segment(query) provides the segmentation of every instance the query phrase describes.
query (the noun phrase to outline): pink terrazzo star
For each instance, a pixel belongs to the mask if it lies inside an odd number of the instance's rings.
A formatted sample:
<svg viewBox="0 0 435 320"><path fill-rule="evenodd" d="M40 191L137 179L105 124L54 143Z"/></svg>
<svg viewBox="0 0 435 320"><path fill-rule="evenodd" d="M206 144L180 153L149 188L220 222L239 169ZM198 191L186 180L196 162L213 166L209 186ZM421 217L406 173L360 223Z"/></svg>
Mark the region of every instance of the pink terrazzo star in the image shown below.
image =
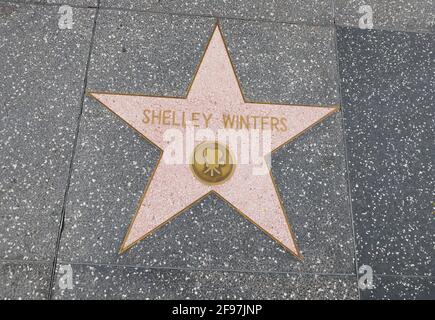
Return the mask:
<svg viewBox="0 0 435 320"><path fill-rule="evenodd" d="M169 143L163 138L169 124L185 133L186 129L183 125L180 114L195 115L194 120L205 123L209 129L216 131L222 128L222 114L254 114L267 117L287 118L286 130L272 130L271 136L272 150L276 149L299 135L337 110L337 107L328 107L285 105L246 102L243 96L228 53L220 28L216 26L189 90L185 98L175 98L105 93L89 93L96 99L142 135L162 150L162 156ZM229 203L241 214L268 235L297 257L301 257L271 174L254 175L251 163L236 165L231 178L219 185L208 185L203 183L193 174L189 163L179 164L170 164L160 160L141 199L138 208L120 249L121 253L127 250L144 238L154 232L200 199L213 192ZM148 108L157 111L172 110L165 113L166 121L144 121L144 110ZM214 116L206 120L209 114Z"/></svg>

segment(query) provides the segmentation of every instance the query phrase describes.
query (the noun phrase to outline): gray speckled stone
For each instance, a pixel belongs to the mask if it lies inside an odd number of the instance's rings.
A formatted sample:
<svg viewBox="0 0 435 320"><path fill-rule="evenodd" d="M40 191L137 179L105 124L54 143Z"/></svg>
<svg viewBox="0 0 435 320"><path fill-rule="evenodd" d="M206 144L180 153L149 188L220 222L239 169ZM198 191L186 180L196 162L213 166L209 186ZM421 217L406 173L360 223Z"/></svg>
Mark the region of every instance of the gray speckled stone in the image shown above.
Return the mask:
<svg viewBox="0 0 435 320"><path fill-rule="evenodd" d="M161 0L101 0L100 5L101 8L110 8L121 9L144 10L155 9L158 5L159 7L159 2L161 2ZM176 3L175 6L179 6L179 3Z"/></svg>
<svg viewBox="0 0 435 320"><path fill-rule="evenodd" d="M8 262L0 261L0 299L11 299L15 300L20 299L37 299L39 300L48 298L48 292L51 274L52 266L44 263L28 263Z"/></svg>
<svg viewBox="0 0 435 320"><path fill-rule="evenodd" d="M79 9L73 30L61 30L57 28L56 7L20 5L11 5L14 9L6 16L0 17L0 30L3 40L0 50L0 61L2 61L2 71L0 75L0 150L0 258L12 259L47 260L52 258L70 163L72 147L83 88L84 71L88 55L93 22L93 10Z"/></svg>
<svg viewBox="0 0 435 320"><path fill-rule="evenodd" d="M367 300L435 300L435 281L433 277L413 277L391 276L375 276L373 281L374 285L374 289L370 290L361 290L361 298Z"/></svg>
<svg viewBox="0 0 435 320"><path fill-rule="evenodd" d="M219 17L278 21L297 22L321 24L333 24L333 9L331 0L273 0L268 1L254 0L216 0L212 1L204 0L185 0L181 1L169 0L102 0L101 7L107 7L124 8L140 10L145 10L149 9L163 12L178 13L192 15L203 15Z"/></svg>
<svg viewBox="0 0 435 320"><path fill-rule="evenodd" d="M360 5L370 5L373 12L373 29L392 30L415 31L424 31L422 32L434 31L434 9L432 0L335 0L335 20L338 25L349 26L359 27L359 20L363 15L358 12Z"/></svg>
<svg viewBox="0 0 435 320"><path fill-rule="evenodd" d="M64 5L77 6L92 7L96 7L98 3L98 0L14 0L10 2L23 3L46 4L53 4ZM80 14L80 10L78 13Z"/></svg>
<svg viewBox="0 0 435 320"><path fill-rule="evenodd" d="M379 31L363 31L358 29L340 28L338 32L338 44L342 82L343 104L348 149L352 205L355 223L358 259L359 264L371 265L375 274L412 275L432 275L434 268L433 258L435 227L433 212L433 172L434 92L435 84L431 65L433 57L433 36L428 34Z"/></svg>
<svg viewBox="0 0 435 320"><path fill-rule="evenodd" d="M280 193L294 230L304 258L302 269L312 272L335 273L353 273L355 269L354 260L354 245L347 187L343 139L341 128L341 114L337 114L303 135L293 142L286 145L272 157L272 172L277 182Z"/></svg>
<svg viewBox="0 0 435 320"><path fill-rule="evenodd" d="M343 143L340 115L335 116L309 132L295 143L279 152L274 158L273 169L278 181L291 221L295 220L294 228L305 258L304 264L299 262L263 233L216 197L209 197L121 256L117 252L134 213L136 206L158 158L158 152L102 106L87 98L85 108L66 213L65 225L60 250L60 260L76 263L111 263L143 266L184 267L241 270L306 270L324 273L354 273L352 231L347 200ZM96 46L93 54L88 90L150 93L166 95L183 95L198 62L213 24L213 20L200 20L144 14L128 15L107 11L102 14L96 35ZM236 56L236 67L242 75L242 85L248 88L249 98L294 103L301 101L326 104L336 99L314 86L311 90L288 91L279 83L295 81L303 88L310 87L313 81L311 77L303 78L304 70L310 72L316 69L327 70L332 73L332 66L322 67L325 55L312 56L288 73L287 69L281 69L272 54L264 54L254 45L251 53L247 48L247 40L240 40L244 30L250 30L251 24L242 23L243 29L232 22L224 25L232 53ZM282 29L303 35L294 36L303 48L331 41L329 29L319 29L318 37L302 28L290 29L286 26L272 27L267 23L262 30L263 37L272 39L286 35ZM275 52L280 46L290 58L282 58L277 61L299 60L305 50L295 51L279 42L271 42L270 52ZM255 71L260 60L269 66L270 73ZM116 39L125 39L126 53L122 49L123 44L116 44ZM271 89L276 84L275 91L261 90L266 82ZM243 43L244 49L239 49L233 35ZM244 37L255 43L254 33ZM141 23L142 28L133 28L133 23ZM330 92L336 92L336 88L330 83ZM256 85L261 93L254 94ZM255 30L261 30L260 25L254 25ZM258 62L254 55L262 55ZM155 36L148 40L150 32ZM327 56L334 56L329 50Z"/></svg>
<svg viewBox="0 0 435 320"><path fill-rule="evenodd" d="M190 18L164 15L140 14L129 12L101 11L96 34L96 42L89 75L88 90L182 96L186 91L213 27L215 20L211 18ZM223 20L221 24L246 97L251 100L288 103L317 104L338 104L338 83L336 69L334 43L334 33L332 28Z"/></svg>
<svg viewBox="0 0 435 320"><path fill-rule="evenodd" d="M330 105L339 103L338 94L338 81L333 28L313 26L292 25L271 23L243 22L225 19L222 23L223 32L243 90L247 100L298 104L307 104Z"/></svg>
<svg viewBox="0 0 435 320"><path fill-rule="evenodd" d="M331 276L283 274L225 272L213 272L186 270L156 269L146 269L127 267L109 266L72 265L73 277L73 289L60 289L57 285L54 289L54 299L286 299L358 299L355 276Z"/></svg>
<svg viewBox="0 0 435 320"><path fill-rule="evenodd" d="M189 18L165 15L147 14L141 14L130 12L101 10L99 15L94 48L88 78L88 90L133 93L141 93L180 96L184 94L202 54L214 23L214 19L206 18Z"/></svg>

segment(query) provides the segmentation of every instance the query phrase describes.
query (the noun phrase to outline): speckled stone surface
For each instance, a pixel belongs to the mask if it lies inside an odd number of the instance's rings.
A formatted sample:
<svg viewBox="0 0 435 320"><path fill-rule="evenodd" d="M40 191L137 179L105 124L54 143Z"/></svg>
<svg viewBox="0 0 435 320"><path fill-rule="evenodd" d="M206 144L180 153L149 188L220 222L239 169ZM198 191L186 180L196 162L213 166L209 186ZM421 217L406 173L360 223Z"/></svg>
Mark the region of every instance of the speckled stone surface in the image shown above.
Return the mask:
<svg viewBox="0 0 435 320"><path fill-rule="evenodd" d="M92 58L89 76L88 90L148 94L182 96L186 91L216 20L212 18L199 18L153 14L112 11L100 11L95 43L95 53ZM280 103L338 105L338 83L336 71L334 39L334 30L328 27L308 26L222 20L222 29L242 87L247 99Z"/></svg>
<svg viewBox="0 0 435 320"><path fill-rule="evenodd" d="M39 4L43 4L66 5L74 6L87 7L96 7L98 3L98 0L14 0L10 2L21 3ZM80 14L80 11L78 11L78 14ZM0 1L0 3L2 2L4 1Z"/></svg>
<svg viewBox="0 0 435 320"><path fill-rule="evenodd" d="M217 0L213 1L201 0L185 0L181 1L167 0L101 0L101 7L126 8L130 9L143 10L150 9L154 11L192 15L200 15L220 17L275 21L281 21L320 24L333 24L333 9L332 2L328 0L275 0L271 1L251 0Z"/></svg>
<svg viewBox="0 0 435 320"><path fill-rule="evenodd" d="M38 300L47 299L49 290L52 265L44 263L8 262L0 261L0 299L5 300L3 299L23 300L36 299Z"/></svg>
<svg viewBox="0 0 435 320"><path fill-rule="evenodd" d="M0 231L0 259L43 260L52 259L59 225L59 218L64 198L78 116L92 29L94 10L77 9L79 13L73 30L59 30L57 26L56 7L13 5L14 9L10 14L0 18L0 33L7 44L0 47L0 58L2 65L0 76L0 164L1 168L0 183Z"/></svg>
<svg viewBox="0 0 435 320"><path fill-rule="evenodd" d="M373 29L388 30L416 31L421 32L434 32L435 22L434 17L434 8L432 0L335 0L335 20L338 25L347 26L359 27L359 20L365 13L359 13L360 6L365 5L371 6L373 14Z"/></svg>
<svg viewBox="0 0 435 320"><path fill-rule="evenodd" d="M194 73L196 65L202 54L215 22L213 18L189 18L176 16L136 13L120 11L100 11L94 46L94 54L92 55L88 78L88 90L125 93L136 93L167 96L181 96L186 92L190 79Z"/></svg>
<svg viewBox="0 0 435 320"><path fill-rule="evenodd" d="M434 300L435 296L435 279L432 277L414 277L392 276L375 276L374 278L375 290L361 290L361 298L365 300L374 300L372 299L381 300Z"/></svg>
<svg viewBox="0 0 435 320"><path fill-rule="evenodd" d="M433 252L434 235L433 198L433 155L432 151L434 122L434 81L431 65L433 54L433 36L425 34L378 31L363 31L358 29L342 28L338 30L338 45L342 82L343 106L347 139L352 206L355 223L358 263L372 266L375 274L432 276L434 271Z"/></svg>
<svg viewBox="0 0 435 320"><path fill-rule="evenodd" d="M349 274L354 273L352 228L350 222L345 173L343 140L340 115L333 116L304 135L299 140L278 152L273 158L273 170L291 222L297 233L298 241L305 259L303 263L299 262L218 198L211 196L192 208L121 256L117 252L148 178L157 163L158 152L98 103L86 98L85 108L75 164L59 256L62 261L77 263L111 263L144 266L273 271L306 270L313 272ZM204 32L198 34L196 21L189 18L183 28L184 18L174 18L145 14L134 17L116 13L115 18L107 13L102 14L96 36L96 45L90 69L88 90L120 92L145 92L183 95L195 68L214 22L202 24ZM320 80L316 84L312 78L303 79L303 67L293 68L291 73L275 78L279 68L274 55L264 55L261 61L272 66L269 72L255 73L251 64L239 61L256 61L250 56L262 54L254 46L254 50L231 48L237 68L243 76L242 86L252 87L249 98L270 101L277 99L290 103L305 102L328 104L334 101L337 91L332 80L327 86ZM318 28L318 37L301 27L297 27L295 39L305 48L332 41L329 29ZM253 87L269 82L279 84L283 81L289 83L295 81L311 89L301 90L293 95L284 89L277 89L267 98L265 91L255 96ZM333 66L323 65L325 54L333 61L334 53L330 49L308 60L307 71L321 68L334 79ZM262 29L254 25L260 37L272 39L286 35L283 31L267 25ZM132 47L126 46L128 56L145 56L136 63L124 55L119 44L114 47L112 38L122 37L126 43L142 43ZM243 30L250 30L251 24L241 26L231 23L228 27L227 38L231 46L233 35L241 37ZM288 49L281 55L288 61L302 60L301 52ZM166 56L170 57L171 64L180 66L167 74L166 68L154 70L154 66L166 66ZM152 42L144 42L143 34L150 34L149 30L158 30ZM175 35L171 29L171 22L186 30ZM128 72L123 70L135 70L131 73L142 75L131 79L120 76ZM148 22L140 24L143 29L132 28L131 23ZM255 42L253 33L244 42ZM189 38L190 47L182 43L185 38ZM184 72L183 80L174 78L180 73ZM151 54L159 49L159 55ZM187 64L185 56L191 57ZM306 194L312 196L308 202ZM148 75L157 79L147 79ZM318 175L320 182L314 181Z"/></svg>
<svg viewBox="0 0 435 320"><path fill-rule="evenodd" d="M435 299L433 248L434 239L432 159L433 113L435 81L431 73L433 54L433 13L428 1L367 1L374 6L374 30L366 31L355 28L333 27L333 1L185 1L123 1L102 0L95 35L92 39L95 9L74 8L74 29L58 30L59 3L77 6L95 6L99 1L69 0L38 1L17 0L12 2L0 1L0 31L7 44L0 47L0 60L6 68L0 74L0 299L47 299L51 292L54 299L219 299ZM140 197L158 160L159 152L95 100L85 96L77 144L73 158L73 146L86 75L87 91L184 96L215 22L213 16L222 16L221 25L236 72L247 100L276 103L328 105L342 104L342 111L329 118L274 154L272 161L272 171L304 260L300 262L215 195L207 197L123 255L117 254ZM335 0L336 24L357 26L359 1ZM356 269L363 264L371 266L374 272L374 290L358 290ZM72 264L73 289L60 289L59 280L63 273L58 270L51 279L53 260L56 256L58 266ZM59 251L56 242L71 160L74 160ZM93 50L87 75L85 71L90 46ZM384 31L380 30L404 30L413 32Z"/></svg>
<svg viewBox="0 0 435 320"><path fill-rule="evenodd" d="M338 91L338 80L334 39L334 29L329 27L294 25L271 23L245 22L230 20L223 20L222 25L225 38L246 98L253 101L266 101L280 103L319 105L332 105L339 104Z"/></svg>
<svg viewBox="0 0 435 320"><path fill-rule="evenodd" d="M62 289L55 285L53 299L60 299L282 299L286 300L297 299L357 299L358 295L355 285L355 278L351 276L330 276L287 274L283 273L279 274L242 272L219 272L183 270L147 269L128 267L79 265L71 265L73 276L73 289Z"/></svg>

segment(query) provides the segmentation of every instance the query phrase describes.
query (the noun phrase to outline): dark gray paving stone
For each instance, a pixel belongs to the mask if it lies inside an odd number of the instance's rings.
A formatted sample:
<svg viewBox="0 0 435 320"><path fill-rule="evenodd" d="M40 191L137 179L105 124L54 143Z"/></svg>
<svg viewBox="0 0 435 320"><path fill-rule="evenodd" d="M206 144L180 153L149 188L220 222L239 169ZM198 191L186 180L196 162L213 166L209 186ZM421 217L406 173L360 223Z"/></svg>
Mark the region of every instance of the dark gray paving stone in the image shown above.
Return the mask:
<svg viewBox="0 0 435 320"><path fill-rule="evenodd" d="M431 65L433 57L433 36L429 34L377 31L365 31L349 28L339 28L338 33L338 45L342 83L343 104L347 141L353 214L355 223L358 259L359 264L371 265L375 274L412 275L431 275L434 269L434 263L432 259L435 228L433 216L433 181L434 91L435 84Z"/></svg>
<svg viewBox="0 0 435 320"><path fill-rule="evenodd" d="M346 299L358 299L355 276L327 276L259 273L215 272L161 269L145 269L128 267L104 266L72 265L73 277L73 289L62 289L56 286L53 295L54 299L209 299Z"/></svg>
<svg viewBox="0 0 435 320"><path fill-rule="evenodd" d="M435 282L433 278L427 277L413 277L391 276L374 276L374 289L370 290L361 290L361 298L367 300L435 300Z"/></svg>
<svg viewBox="0 0 435 320"><path fill-rule="evenodd" d="M411 31L434 32L434 9L432 0L343 0L335 0L335 20L338 25L359 27L359 20L364 14L359 13L360 6L365 5L370 5L373 13L373 29Z"/></svg>
<svg viewBox="0 0 435 320"><path fill-rule="evenodd" d="M182 96L186 91L197 64L202 54L214 24L214 19L206 18L189 18L165 15L141 14L130 12L101 10L99 15L95 39L95 43L88 78L88 90L99 91L158 94L163 95L175 95Z"/></svg>
<svg viewBox="0 0 435 320"><path fill-rule="evenodd" d="M292 25L270 23L242 22L231 20L223 20L222 25L228 47L244 92L247 100L298 104L307 104L330 105L339 103L338 94L338 81L335 48L334 29L327 27Z"/></svg>
<svg viewBox="0 0 435 320"><path fill-rule="evenodd" d="M277 182L278 188L304 257L304 261L301 270L306 270L310 272L335 273L354 273L355 268L354 259L354 243L347 186L342 129L341 124L342 118L340 113L326 120L322 124L306 133L294 142L286 145L272 157L272 172Z"/></svg>
<svg viewBox="0 0 435 320"><path fill-rule="evenodd" d="M271 1L251 0L219 0L215 1L199 0L187 0L183 1L163 0L101 0L101 7L125 8L139 10L145 10L149 9L161 12L178 13L192 15L203 15L219 17L277 21L300 22L318 24L333 24L333 11L332 2L328 0L275 0Z"/></svg>
<svg viewBox="0 0 435 320"><path fill-rule="evenodd" d="M103 8L114 8L125 9L142 10L140 11L149 10L155 8L160 5L158 3L162 1L160 0L120 0L119 1L113 0L101 0L100 3L100 7ZM176 6L180 6L180 3L177 3Z"/></svg>
<svg viewBox="0 0 435 320"><path fill-rule="evenodd" d="M216 20L207 18L193 18L148 14L139 14L130 12L102 11L98 20L95 49L92 59L88 86L89 90L182 96L186 91ZM224 20L221 25L246 96L250 100L261 101L310 104L338 104L338 87L336 59L334 47L334 32L333 28Z"/></svg>
<svg viewBox="0 0 435 320"><path fill-rule="evenodd" d="M4 262L0 262L0 299L25 300L35 299L39 300L48 298L48 292L49 290L52 266L47 263L32 263Z"/></svg>
<svg viewBox="0 0 435 320"><path fill-rule="evenodd" d="M0 75L0 149L0 258L14 259L47 260L52 258L59 225L59 219L67 180L81 97L83 92L83 82L93 23L94 10L76 9L80 13L76 18L74 28L70 30L58 30L57 25L56 8L39 6L15 5L9 15L0 17L0 32L3 38L3 43L0 47L0 59L2 63L2 71Z"/></svg>
<svg viewBox="0 0 435 320"><path fill-rule="evenodd" d="M68 5L73 6L92 7L96 7L98 3L98 0L14 0L10 2L12 2L16 3L45 4L49 4ZM5 1L0 1L1 2L7 2ZM77 13L80 14L80 11Z"/></svg>
<svg viewBox="0 0 435 320"><path fill-rule="evenodd" d="M346 187L343 142L340 115L333 117L309 133L298 142L275 155L273 166L291 221L295 220L295 228L305 259L304 263L299 262L223 202L215 197L209 197L122 256L117 255L118 250L148 179L157 162L158 152L98 103L86 98L85 107L67 209L65 225L60 251L60 259L75 263L109 263L147 266L160 266L247 270L307 270L325 273L354 273L353 244ZM168 95L184 95L213 26L213 20L207 19L198 20L160 15L102 12L96 35L96 44L89 76L88 90ZM313 80L303 78L304 71L334 77L333 73L334 64L326 67L319 63L335 55L327 49L328 54L306 57L306 62L289 72L278 64L290 65L290 61L302 61L301 55L306 54L311 48L332 42L329 29L308 27L292 29L282 25L277 28L269 24L260 32L244 35L243 28L232 22L223 24L229 39L230 49L236 58L236 65L249 98L268 101L320 103L326 104L335 101L336 89L333 84L314 86L310 89L288 92L281 82L297 82L302 87L310 87ZM289 47L276 63L274 53L284 44L280 41L272 42L267 54L255 46L255 34L262 34L265 39L275 39L285 35L284 30L291 31L287 36L304 49L296 52ZM269 72L255 72L261 61L268 65ZM249 53L248 41L254 43L253 51ZM317 36L307 28L321 33ZM120 39L125 39L123 44L116 43ZM236 47L240 43L244 44L243 48ZM255 95L257 86L260 92Z"/></svg>

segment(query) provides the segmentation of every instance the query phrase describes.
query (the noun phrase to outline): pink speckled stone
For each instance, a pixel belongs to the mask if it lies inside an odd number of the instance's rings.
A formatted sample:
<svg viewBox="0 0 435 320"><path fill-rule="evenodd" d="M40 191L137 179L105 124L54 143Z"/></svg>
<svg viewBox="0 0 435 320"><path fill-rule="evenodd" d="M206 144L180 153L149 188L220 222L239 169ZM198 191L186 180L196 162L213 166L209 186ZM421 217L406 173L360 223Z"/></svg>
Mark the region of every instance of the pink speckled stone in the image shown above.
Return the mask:
<svg viewBox="0 0 435 320"><path fill-rule="evenodd" d="M213 115L209 123L209 128L215 131L223 128L222 113L246 115L253 114L261 116L286 117L288 121L288 130L282 131L272 130L272 150L282 145L336 110L335 107L318 107L265 104L245 102L224 43L220 29L216 27L190 90L186 98L172 98L96 93L90 94L144 136L161 148L164 152L168 144L163 137L165 130L171 128L165 125L144 123L144 109L163 110L173 110L180 114L184 111L188 115L195 112ZM205 185L194 176L188 164L168 164L161 160L152 178L120 250L124 251L167 222L194 202L211 191L215 192L227 201L246 217L296 256L301 256L284 213L271 174L253 175L253 163L237 164L233 176L223 184L215 186ZM181 126L177 128L185 133L186 129Z"/></svg>

